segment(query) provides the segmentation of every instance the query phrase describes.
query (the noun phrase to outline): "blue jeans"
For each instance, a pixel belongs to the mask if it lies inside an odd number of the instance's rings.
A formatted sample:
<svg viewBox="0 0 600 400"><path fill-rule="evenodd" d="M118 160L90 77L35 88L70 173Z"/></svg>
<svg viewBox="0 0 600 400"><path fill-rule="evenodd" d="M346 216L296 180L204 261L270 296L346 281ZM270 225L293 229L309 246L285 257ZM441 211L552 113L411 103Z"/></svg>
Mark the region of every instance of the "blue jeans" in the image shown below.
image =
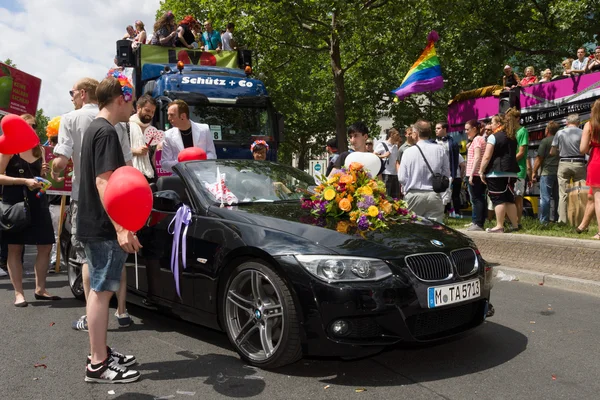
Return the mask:
<svg viewBox="0 0 600 400"><path fill-rule="evenodd" d="M107 240L103 241L85 242L84 244L85 255L89 266L90 284L90 288L96 292L102 292L104 291L115 292L119 291L122 269L127 257L127 253L121 249L117 240Z"/></svg>
<svg viewBox="0 0 600 400"><path fill-rule="evenodd" d="M469 195L471 200L472 208L472 223L479 226L483 228L487 215L486 185L482 181L480 177L474 175L473 180L473 185L468 184Z"/></svg>
<svg viewBox="0 0 600 400"><path fill-rule="evenodd" d="M540 205L538 213L540 223L545 224L549 223L550 213L551 199L554 198L555 206L554 220L557 221L558 191L558 184L557 175L546 175L540 177Z"/></svg>

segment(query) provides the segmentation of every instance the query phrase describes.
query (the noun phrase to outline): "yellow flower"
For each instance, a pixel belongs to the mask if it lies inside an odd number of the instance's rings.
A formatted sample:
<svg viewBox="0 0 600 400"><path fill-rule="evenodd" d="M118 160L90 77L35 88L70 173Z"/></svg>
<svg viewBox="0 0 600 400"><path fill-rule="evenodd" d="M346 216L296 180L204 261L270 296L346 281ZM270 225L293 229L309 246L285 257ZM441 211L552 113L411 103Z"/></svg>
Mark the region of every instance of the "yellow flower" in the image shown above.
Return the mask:
<svg viewBox="0 0 600 400"><path fill-rule="evenodd" d="M379 213L379 211L377 207L375 206L370 206L367 211L368 215L372 217L376 217Z"/></svg>
<svg viewBox="0 0 600 400"><path fill-rule="evenodd" d="M347 221L339 221L337 225L336 230L341 233L347 233L350 227L350 223Z"/></svg>
<svg viewBox="0 0 600 400"><path fill-rule="evenodd" d="M349 214L350 216L350 220L351 222L355 222L357 219L359 215L359 212L357 211L353 211Z"/></svg>
<svg viewBox="0 0 600 400"><path fill-rule="evenodd" d="M339 201L338 205L340 209L346 212L348 212L351 210L352 206L351 202L348 198L344 198Z"/></svg>
<svg viewBox="0 0 600 400"><path fill-rule="evenodd" d="M373 191L371 187L367 186L363 186L357 191L361 194L366 195L373 195Z"/></svg>
<svg viewBox="0 0 600 400"><path fill-rule="evenodd" d="M335 190L331 188L327 188L324 192L324 198L329 201L335 198L336 194Z"/></svg>
<svg viewBox="0 0 600 400"><path fill-rule="evenodd" d="M340 174L338 173L336 173L327 180L327 184L332 184L338 181Z"/></svg>

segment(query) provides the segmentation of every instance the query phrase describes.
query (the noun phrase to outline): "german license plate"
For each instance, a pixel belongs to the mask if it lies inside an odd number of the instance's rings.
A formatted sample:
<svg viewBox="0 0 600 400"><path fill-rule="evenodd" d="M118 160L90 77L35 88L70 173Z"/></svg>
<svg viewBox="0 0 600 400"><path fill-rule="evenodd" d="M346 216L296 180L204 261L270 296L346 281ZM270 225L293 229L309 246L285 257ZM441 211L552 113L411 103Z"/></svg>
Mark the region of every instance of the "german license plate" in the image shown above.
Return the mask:
<svg viewBox="0 0 600 400"><path fill-rule="evenodd" d="M428 307L433 308L457 303L476 298L480 296L480 282L478 278L473 280L467 281L454 284L434 287L428 287Z"/></svg>

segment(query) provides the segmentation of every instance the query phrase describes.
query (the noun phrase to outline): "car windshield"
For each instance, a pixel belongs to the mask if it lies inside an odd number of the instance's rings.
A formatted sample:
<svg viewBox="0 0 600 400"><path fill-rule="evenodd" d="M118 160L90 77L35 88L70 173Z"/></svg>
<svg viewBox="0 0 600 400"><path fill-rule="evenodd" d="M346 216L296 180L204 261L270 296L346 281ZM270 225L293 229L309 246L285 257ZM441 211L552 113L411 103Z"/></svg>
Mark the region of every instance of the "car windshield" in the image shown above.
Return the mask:
<svg viewBox="0 0 600 400"><path fill-rule="evenodd" d="M315 186L315 182L312 176L292 167L266 161L244 160L208 160L210 161L191 162L186 164L194 173L198 185L210 200L218 204L236 204L262 202L291 201L298 201L304 193L312 193Z"/></svg>
<svg viewBox="0 0 600 400"><path fill-rule="evenodd" d="M256 136L273 138L273 126L270 113L267 108L228 106L192 106L190 108L191 119L196 122L208 125L213 135L213 140L218 141L234 141L240 143L251 143Z"/></svg>

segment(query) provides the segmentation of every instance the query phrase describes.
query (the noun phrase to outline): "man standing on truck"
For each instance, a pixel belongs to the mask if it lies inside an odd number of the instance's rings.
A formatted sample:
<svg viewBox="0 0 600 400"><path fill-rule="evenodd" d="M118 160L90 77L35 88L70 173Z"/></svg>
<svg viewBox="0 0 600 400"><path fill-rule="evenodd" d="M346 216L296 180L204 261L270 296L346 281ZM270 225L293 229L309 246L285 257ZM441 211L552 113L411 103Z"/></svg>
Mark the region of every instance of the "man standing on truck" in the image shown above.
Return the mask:
<svg viewBox="0 0 600 400"><path fill-rule="evenodd" d="M178 163L178 156L179 152L186 148L193 147L198 147L203 149L206 153L208 159L216 159L216 152L211 132L208 125L196 123L189 119L189 105L184 101L179 99L174 101L169 105L167 114L169 122L174 127L165 132L165 138L163 144L161 163L161 168L172 173L172 167Z"/></svg>
<svg viewBox="0 0 600 400"><path fill-rule="evenodd" d="M215 50L220 51L222 48L221 37L218 31L213 30L212 23L209 19L204 24L205 31L202 35L202 40L204 47L205 51L211 50Z"/></svg>

